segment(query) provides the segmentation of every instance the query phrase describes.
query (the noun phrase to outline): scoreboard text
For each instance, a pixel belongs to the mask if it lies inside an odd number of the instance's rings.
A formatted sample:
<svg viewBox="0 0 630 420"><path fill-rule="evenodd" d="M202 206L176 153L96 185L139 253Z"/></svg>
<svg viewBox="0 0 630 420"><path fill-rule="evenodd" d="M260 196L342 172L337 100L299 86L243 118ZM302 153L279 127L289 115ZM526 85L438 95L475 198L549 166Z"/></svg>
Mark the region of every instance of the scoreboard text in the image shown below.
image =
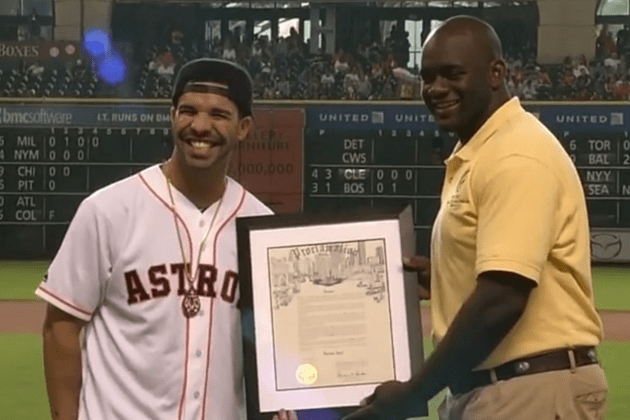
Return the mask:
<svg viewBox="0 0 630 420"><path fill-rule="evenodd" d="M431 227L438 208L445 160L457 142L453 136L439 131L427 109L422 104L352 105L345 106L258 106L255 110L256 129L239 147L228 173L279 213L326 208L344 209L385 204L412 204L419 253L427 253ZM128 104L114 106L106 104L28 104L0 103L0 258L49 258L54 255L80 202L96 190L168 158L173 145L168 105ZM622 104L525 104L556 135L576 165L586 193L593 236L593 258L599 261L630 261L630 161L629 112Z"/></svg>

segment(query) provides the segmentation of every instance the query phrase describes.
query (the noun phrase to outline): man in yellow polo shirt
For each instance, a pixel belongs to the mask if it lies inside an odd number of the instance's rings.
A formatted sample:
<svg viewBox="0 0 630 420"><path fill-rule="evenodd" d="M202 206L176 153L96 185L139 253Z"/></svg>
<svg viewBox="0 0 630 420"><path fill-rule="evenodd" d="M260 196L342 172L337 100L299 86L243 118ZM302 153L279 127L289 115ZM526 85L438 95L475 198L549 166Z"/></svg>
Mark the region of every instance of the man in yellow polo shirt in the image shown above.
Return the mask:
<svg viewBox="0 0 630 420"><path fill-rule="evenodd" d="M506 69L497 35L490 25L476 18L461 16L449 19L429 36L424 46L422 60L423 98L441 129L457 133L460 141L447 161L441 206L433 228L430 261L417 257L410 259L406 265L419 271L430 269L430 276L419 276L425 294L431 294L432 319L437 348L410 382L391 381L381 385L364 402L365 406L346 419L405 419L419 412L416 405L433 397L444 387L450 389L438 412L442 420L543 420L572 419L597 420L605 418L607 383L595 350L602 338L602 324L594 306L590 261L590 238L585 197L575 166L556 138L537 119L522 108L518 98L511 98L505 82Z"/></svg>

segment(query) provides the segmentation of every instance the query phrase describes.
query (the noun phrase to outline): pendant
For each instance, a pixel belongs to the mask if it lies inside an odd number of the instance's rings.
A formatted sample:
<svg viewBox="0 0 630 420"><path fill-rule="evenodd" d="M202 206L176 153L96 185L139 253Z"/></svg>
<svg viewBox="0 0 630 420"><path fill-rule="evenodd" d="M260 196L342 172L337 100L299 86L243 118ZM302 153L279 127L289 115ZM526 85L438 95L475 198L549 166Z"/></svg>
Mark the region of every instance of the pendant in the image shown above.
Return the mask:
<svg viewBox="0 0 630 420"><path fill-rule="evenodd" d="M191 318L197 315L200 309L200 299L195 289L191 287L184 296L182 303L182 309L183 313L186 318Z"/></svg>

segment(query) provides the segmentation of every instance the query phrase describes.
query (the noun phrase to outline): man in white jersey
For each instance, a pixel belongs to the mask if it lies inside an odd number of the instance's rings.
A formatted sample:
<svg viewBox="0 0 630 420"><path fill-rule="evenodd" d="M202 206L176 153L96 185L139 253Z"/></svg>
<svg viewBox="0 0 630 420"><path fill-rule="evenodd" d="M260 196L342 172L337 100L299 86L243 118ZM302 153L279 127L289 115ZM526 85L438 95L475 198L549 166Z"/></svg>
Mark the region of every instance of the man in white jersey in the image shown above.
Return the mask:
<svg viewBox="0 0 630 420"><path fill-rule="evenodd" d="M36 295L48 302L43 332L45 373L52 418L58 420L168 419L173 420L240 420L245 418L245 406L238 284L235 221L237 217L271 214L271 210L226 174L233 151L248 134L252 126L252 81L246 71L235 64L221 60L199 59L184 65L175 80L171 110L174 150L169 160L97 191L81 203L45 278L36 290Z"/></svg>

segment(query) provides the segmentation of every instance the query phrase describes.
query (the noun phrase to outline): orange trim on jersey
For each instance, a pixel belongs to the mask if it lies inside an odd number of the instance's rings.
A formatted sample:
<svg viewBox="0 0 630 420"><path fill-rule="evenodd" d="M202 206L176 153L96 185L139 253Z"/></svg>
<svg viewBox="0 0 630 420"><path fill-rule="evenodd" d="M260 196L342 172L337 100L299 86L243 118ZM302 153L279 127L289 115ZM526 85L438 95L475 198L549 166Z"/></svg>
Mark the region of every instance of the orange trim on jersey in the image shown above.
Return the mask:
<svg viewBox="0 0 630 420"><path fill-rule="evenodd" d="M214 304L215 298L211 298L211 306L210 311L211 315L209 327L208 347L204 386L204 393L202 409L202 415L201 419L205 420L206 406L208 386L208 381L210 369L210 365L212 350L212 336L215 305ZM218 229L213 242L213 258L212 265L216 267L217 257L217 242L221 232L236 215L240 210L245 200L246 191L243 187L241 195L238 205Z"/></svg>
<svg viewBox="0 0 630 420"><path fill-rule="evenodd" d="M92 312L90 312L80 308L74 304L63 299L58 296L54 293L46 289L40 285L38 288L43 292L56 300L73 309L79 312L88 316L92 316Z"/></svg>
<svg viewBox="0 0 630 420"><path fill-rule="evenodd" d="M190 332L190 320L186 317L186 331L185 348L184 369L181 395L179 403L178 414L178 419L181 419L184 414L184 409L188 375L188 364ZM141 174L137 174L143 183L147 188L168 210L172 212L175 218L180 220L186 233L188 240L190 254L192 259L193 254L192 239L190 232L183 218L176 212L174 208L167 203L149 184ZM197 266L196 270L198 270Z"/></svg>
<svg viewBox="0 0 630 420"><path fill-rule="evenodd" d="M246 190L242 187L242 193L238 205L230 215L223 223L218 229L214 239L213 246L213 258L212 265L216 265L217 255L217 244L218 238L221 232L229 222L238 212L241 208L244 202L246 194Z"/></svg>

